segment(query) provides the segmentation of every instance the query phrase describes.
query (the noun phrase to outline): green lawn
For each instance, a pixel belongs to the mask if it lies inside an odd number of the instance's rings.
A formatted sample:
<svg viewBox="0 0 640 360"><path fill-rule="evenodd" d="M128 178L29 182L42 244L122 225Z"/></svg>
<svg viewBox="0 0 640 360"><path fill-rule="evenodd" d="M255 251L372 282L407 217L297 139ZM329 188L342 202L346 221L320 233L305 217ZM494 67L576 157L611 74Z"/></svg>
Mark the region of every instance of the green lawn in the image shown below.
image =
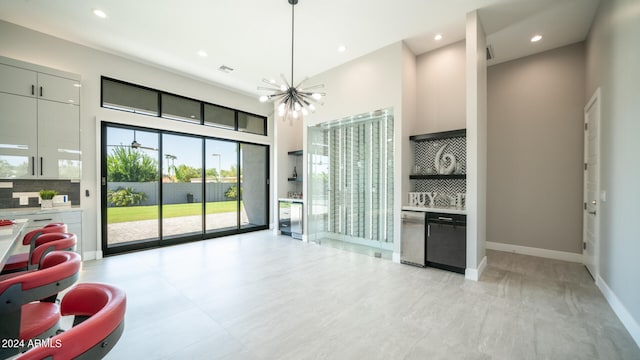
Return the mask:
<svg viewBox="0 0 640 360"><path fill-rule="evenodd" d="M107 209L107 219L109 224L114 223L142 220L158 219L158 205L152 205L150 206L111 207ZM201 214L202 207L201 203L186 203L184 204L171 204L163 206L163 216L166 218L188 216ZM230 212L235 212L237 209L237 204L235 200L230 201L212 202L206 203L206 213L210 214Z"/></svg>

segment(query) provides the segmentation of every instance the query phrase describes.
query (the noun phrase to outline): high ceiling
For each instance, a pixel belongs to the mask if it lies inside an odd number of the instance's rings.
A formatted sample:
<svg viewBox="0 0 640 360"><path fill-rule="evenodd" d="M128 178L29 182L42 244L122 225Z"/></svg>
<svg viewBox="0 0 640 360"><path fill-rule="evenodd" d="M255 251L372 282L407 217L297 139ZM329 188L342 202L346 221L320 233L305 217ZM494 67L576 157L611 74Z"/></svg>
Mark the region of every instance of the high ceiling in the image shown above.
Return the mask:
<svg viewBox="0 0 640 360"><path fill-rule="evenodd" d="M0 5L0 19L77 43L170 70L254 95L262 78L277 79L283 73L289 80L291 63L291 6L287 0L189 0L185 1L153 0L1 0ZM495 56L490 65L585 40L600 0L322 0L300 0L295 7L295 79L310 77L390 44L404 40L416 55L465 39L465 13L477 9ZM108 15L103 20L93 14L93 9L101 9ZM542 34L544 39L534 44L528 40L535 34ZM235 69L230 74L217 69L223 65ZM443 40L434 41L435 34L443 34ZM336 50L341 44L347 48L343 53ZM206 58L197 54L201 50L207 53Z"/></svg>

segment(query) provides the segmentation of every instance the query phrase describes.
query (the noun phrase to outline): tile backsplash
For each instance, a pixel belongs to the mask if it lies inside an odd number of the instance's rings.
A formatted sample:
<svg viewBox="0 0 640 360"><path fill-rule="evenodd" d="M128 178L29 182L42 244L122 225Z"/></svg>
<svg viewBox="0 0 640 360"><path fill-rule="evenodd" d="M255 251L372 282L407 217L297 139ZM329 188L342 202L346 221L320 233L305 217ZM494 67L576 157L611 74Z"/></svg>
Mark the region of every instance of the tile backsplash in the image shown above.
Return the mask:
<svg viewBox="0 0 640 360"><path fill-rule="evenodd" d="M57 191L60 195L68 195L72 205L80 205L80 183L67 180L16 180L0 180L0 209L27 207L36 207L40 206L38 199L38 194L40 190L44 189ZM27 203L23 205L20 204L20 199L21 195Z"/></svg>

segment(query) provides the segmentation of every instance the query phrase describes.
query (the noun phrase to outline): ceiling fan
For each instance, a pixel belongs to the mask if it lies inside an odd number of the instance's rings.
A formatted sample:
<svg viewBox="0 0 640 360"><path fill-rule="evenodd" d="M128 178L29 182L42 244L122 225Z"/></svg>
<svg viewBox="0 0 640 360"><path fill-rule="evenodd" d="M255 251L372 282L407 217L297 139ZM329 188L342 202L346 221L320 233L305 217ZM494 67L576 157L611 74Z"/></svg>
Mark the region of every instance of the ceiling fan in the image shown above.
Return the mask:
<svg viewBox="0 0 640 360"><path fill-rule="evenodd" d="M136 132L137 131L133 130L134 134L134 138L130 145L129 146L120 144L121 145L108 145L106 146L115 147L128 147L134 149L141 149L154 151L158 151L158 148L148 147L143 145L137 141L136 136Z"/></svg>

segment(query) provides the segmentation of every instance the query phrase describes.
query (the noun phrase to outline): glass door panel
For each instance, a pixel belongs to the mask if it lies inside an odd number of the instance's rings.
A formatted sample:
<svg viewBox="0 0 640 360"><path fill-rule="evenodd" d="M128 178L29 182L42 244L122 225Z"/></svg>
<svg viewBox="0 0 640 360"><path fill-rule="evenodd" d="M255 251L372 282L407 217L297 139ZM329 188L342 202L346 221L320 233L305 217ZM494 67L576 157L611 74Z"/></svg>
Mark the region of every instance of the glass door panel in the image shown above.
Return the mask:
<svg viewBox="0 0 640 360"><path fill-rule="evenodd" d="M244 143L240 145L240 158L241 164L240 181L241 185L240 198L240 224L241 228L249 228L262 226L266 226L268 222L268 188L267 184L268 172L268 146L249 144Z"/></svg>
<svg viewBox="0 0 640 360"><path fill-rule="evenodd" d="M162 143L163 176L162 181L162 229L163 239L179 236L202 234L203 224L203 189L202 154L203 140L197 137L169 134L162 134Z"/></svg>
<svg viewBox="0 0 640 360"><path fill-rule="evenodd" d="M391 259L393 248L393 117L391 110L385 110L320 124L308 128L308 151L309 155L308 178L308 235L310 241L368 255Z"/></svg>
<svg viewBox="0 0 640 360"><path fill-rule="evenodd" d="M205 221L207 233L211 233L229 230L234 230L238 229L237 182L237 172L238 166L237 162L238 152L237 153L238 144L235 142L211 139L205 140L206 148L205 154L206 184L206 217Z"/></svg>
<svg viewBox="0 0 640 360"><path fill-rule="evenodd" d="M138 242L145 242L158 240L160 236L159 229L159 199L158 176L159 172L158 133L110 126L106 126L106 133L104 153L106 154L106 239L107 247L111 247Z"/></svg>

